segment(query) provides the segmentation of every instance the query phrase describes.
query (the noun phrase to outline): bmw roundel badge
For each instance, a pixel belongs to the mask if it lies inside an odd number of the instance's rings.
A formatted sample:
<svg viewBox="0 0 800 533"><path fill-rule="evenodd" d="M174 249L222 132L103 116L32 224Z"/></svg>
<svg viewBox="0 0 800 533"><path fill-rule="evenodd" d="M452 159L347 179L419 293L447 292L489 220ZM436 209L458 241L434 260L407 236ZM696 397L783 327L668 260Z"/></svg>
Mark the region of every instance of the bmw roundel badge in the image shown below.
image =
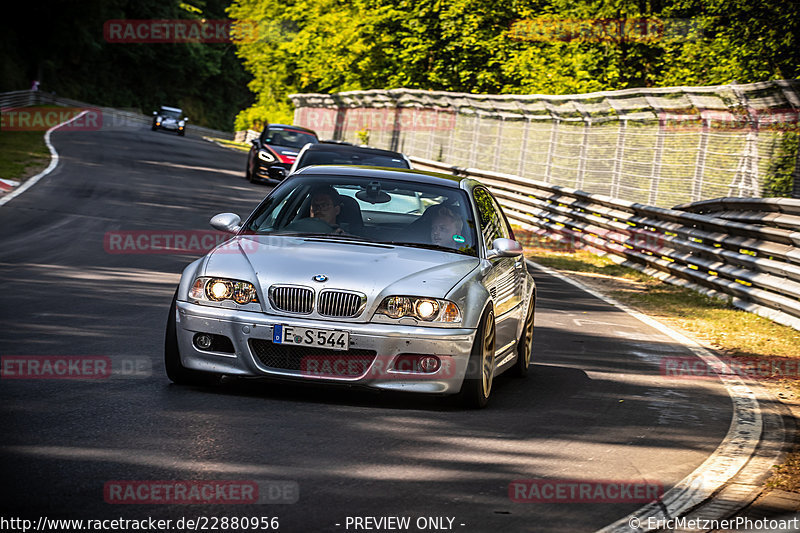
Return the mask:
<svg viewBox="0 0 800 533"><path fill-rule="evenodd" d="M317 282L324 282L328 280L328 277L320 274L313 277L312 279Z"/></svg>

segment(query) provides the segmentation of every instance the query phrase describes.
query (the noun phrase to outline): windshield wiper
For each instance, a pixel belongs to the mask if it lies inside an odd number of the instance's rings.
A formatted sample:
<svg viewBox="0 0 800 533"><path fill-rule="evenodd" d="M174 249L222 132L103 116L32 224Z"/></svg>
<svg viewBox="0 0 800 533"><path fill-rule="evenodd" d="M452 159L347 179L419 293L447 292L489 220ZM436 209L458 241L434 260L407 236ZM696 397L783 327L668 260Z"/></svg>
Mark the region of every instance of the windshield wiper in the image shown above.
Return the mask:
<svg viewBox="0 0 800 533"><path fill-rule="evenodd" d="M468 252L440 245L414 242L396 241L381 241L380 244L386 244L419 248L440 251L442 251L467 255L473 255Z"/></svg>

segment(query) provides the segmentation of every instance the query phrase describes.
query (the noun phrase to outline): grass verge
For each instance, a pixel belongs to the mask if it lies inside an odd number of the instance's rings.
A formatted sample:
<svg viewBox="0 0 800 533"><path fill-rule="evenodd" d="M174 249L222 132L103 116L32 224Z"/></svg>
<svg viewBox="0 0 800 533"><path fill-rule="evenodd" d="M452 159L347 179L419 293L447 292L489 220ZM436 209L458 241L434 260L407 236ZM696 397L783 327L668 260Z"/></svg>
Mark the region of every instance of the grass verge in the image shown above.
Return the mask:
<svg viewBox="0 0 800 533"><path fill-rule="evenodd" d="M47 167L50 161L50 154L44 142L44 132L34 131L0 131L0 178L22 181L37 174Z"/></svg>
<svg viewBox="0 0 800 533"><path fill-rule="evenodd" d="M237 142L219 138L211 137L204 137L206 140L220 144L226 147L232 148L238 150L249 152L251 145L250 143Z"/></svg>

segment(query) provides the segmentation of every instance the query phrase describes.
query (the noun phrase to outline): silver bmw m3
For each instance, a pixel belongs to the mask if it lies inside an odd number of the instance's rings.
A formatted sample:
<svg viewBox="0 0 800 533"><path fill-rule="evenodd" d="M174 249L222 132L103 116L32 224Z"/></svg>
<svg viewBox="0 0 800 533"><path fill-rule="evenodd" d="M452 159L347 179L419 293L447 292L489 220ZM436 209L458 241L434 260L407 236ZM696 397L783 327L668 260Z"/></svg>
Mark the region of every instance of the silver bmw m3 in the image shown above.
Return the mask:
<svg viewBox="0 0 800 533"><path fill-rule="evenodd" d="M172 304L166 330L165 361L168 377L177 384L204 384L223 376L270 377L442 395L459 394L465 405L481 408L488 403L494 377L507 370L525 377L531 361L536 288L518 244L500 206L486 187L474 180L420 171L361 167L316 166L304 168L274 189L243 223L236 214L222 213L211 220L212 227L233 234L231 238L185 268Z"/></svg>

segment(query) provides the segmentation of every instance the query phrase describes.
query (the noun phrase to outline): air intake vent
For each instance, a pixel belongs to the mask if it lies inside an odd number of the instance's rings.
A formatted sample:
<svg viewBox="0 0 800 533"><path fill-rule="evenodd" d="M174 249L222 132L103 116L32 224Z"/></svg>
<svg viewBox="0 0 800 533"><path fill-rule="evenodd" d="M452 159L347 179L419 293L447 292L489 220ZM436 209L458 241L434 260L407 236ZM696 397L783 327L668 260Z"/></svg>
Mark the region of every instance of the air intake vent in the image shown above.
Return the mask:
<svg viewBox="0 0 800 533"><path fill-rule="evenodd" d="M274 309L290 313L305 314L310 314L313 309L313 298L314 294L312 289L306 287L296 286L287 286L273 285L269 290L269 299L271 304Z"/></svg>

